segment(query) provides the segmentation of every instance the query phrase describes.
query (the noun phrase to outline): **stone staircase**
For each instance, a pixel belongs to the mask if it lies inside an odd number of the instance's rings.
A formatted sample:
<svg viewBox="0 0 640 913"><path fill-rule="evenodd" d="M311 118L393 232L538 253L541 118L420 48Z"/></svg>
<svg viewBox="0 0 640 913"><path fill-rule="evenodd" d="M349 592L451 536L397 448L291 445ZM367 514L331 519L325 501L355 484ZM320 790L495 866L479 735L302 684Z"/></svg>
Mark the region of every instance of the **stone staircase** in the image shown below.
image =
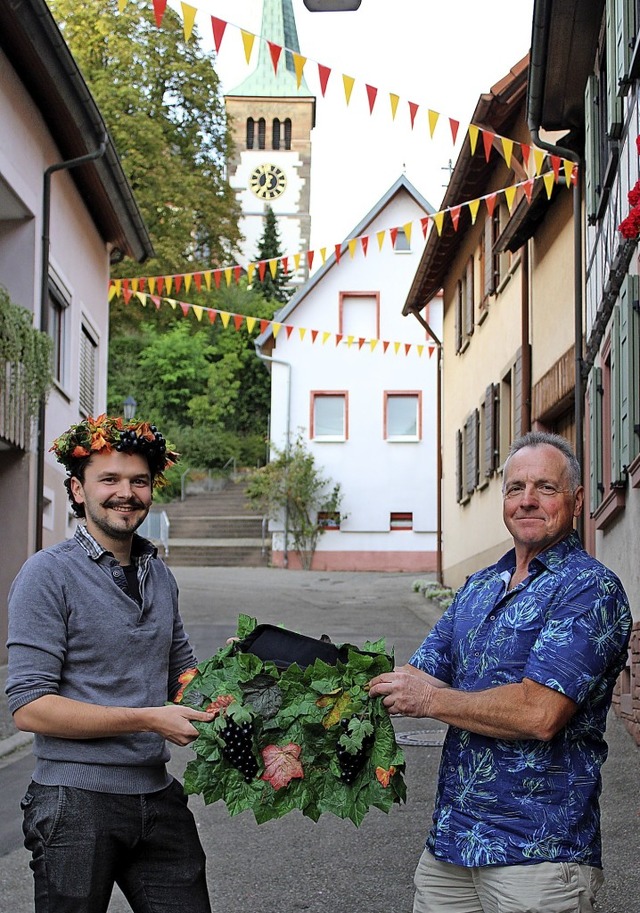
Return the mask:
<svg viewBox="0 0 640 913"><path fill-rule="evenodd" d="M170 566L236 566L251 567L268 566L271 544L267 531L263 543L262 516L251 507L246 496L246 485L242 480L234 481L230 479L219 491L186 493L185 499L154 506L153 511L165 511L170 522L169 551L165 559Z"/></svg>

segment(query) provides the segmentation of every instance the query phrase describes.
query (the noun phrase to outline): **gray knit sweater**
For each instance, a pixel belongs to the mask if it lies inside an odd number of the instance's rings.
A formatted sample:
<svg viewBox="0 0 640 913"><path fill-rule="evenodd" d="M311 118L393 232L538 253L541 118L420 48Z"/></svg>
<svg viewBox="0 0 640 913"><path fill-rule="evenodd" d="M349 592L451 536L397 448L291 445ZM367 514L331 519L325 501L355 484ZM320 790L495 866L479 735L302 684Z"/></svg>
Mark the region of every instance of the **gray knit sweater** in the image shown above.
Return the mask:
<svg viewBox="0 0 640 913"><path fill-rule="evenodd" d="M134 707L161 706L177 692L179 674L196 663L178 611L178 591L175 579L150 543L136 536L133 543L143 607L127 594L123 571L115 558L103 549L80 527L73 538L33 555L23 566L12 586L9 598L9 665L6 691L11 712L45 694L58 694L79 701L100 705ZM170 755L164 739L156 733L138 733L130 735L86 740L57 738L35 734L34 745L36 764L33 779L45 785L67 785L101 792L131 794L151 792L164 788L171 781L165 766Z"/></svg>

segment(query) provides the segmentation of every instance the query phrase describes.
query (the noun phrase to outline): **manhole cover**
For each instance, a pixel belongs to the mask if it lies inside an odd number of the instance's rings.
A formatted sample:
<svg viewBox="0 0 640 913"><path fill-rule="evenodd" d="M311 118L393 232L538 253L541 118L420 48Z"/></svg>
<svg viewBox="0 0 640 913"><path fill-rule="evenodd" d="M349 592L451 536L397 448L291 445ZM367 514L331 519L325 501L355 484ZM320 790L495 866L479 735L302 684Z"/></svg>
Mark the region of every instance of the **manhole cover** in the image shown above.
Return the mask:
<svg viewBox="0 0 640 913"><path fill-rule="evenodd" d="M443 744L446 730L413 730L415 731L396 732L396 741L399 745L404 746L433 747L441 747Z"/></svg>

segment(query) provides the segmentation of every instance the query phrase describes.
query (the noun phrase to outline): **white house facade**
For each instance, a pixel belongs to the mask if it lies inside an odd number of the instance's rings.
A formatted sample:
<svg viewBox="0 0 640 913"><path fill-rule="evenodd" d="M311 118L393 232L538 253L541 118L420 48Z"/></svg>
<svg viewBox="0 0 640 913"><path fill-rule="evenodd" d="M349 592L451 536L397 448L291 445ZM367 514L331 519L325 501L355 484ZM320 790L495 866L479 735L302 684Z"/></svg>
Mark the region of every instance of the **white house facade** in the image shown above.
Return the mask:
<svg viewBox="0 0 640 913"><path fill-rule="evenodd" d="M425 220L432 209L405 177L400 177L339 248L274 318L278 333L271 328L258 339L257 346L272 372L271 441L280 450L300 436L324 477L341 487L340 517L320 537L312 567L319 570L375 570L425 572L435 570L437 525L436 473L437 346L441 324L441 300L433 301L427 319L432 336L414 320L403 318L400 311L425 244ZM278 566L300 567L298 558L285 536L283 521L272 525L273 563Z"/></svg>

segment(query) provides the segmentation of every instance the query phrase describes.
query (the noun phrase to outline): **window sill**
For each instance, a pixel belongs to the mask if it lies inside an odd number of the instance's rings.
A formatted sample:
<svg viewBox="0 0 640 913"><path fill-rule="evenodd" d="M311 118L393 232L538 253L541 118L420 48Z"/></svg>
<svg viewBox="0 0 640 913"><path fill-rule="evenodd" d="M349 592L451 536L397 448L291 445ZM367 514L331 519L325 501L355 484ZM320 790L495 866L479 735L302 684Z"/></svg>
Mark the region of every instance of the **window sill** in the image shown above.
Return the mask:
<svg viewBox="0 0 640 913"><path fill-rule="evenodd" d="M387 443L419 443L421 439L417 436L390 436L385 439Z"/></svg>
<svg viewBox="0 0 640 913"><path fill-rule="evenodd" d="M640 487L640 453L631 463L628 470L630 484L632 488L636 488Z"/></svg>
<svg viewBox="0 0 640 913"><path fill-rule="evenodd" d="M598 508L592 515L596 529L600 530L604 529L624 510L626 498L624 488L612 488L609 493Z"/></svg>
<svg viewBox="0 0 640 913"><path fill-rule="evenodd" d="M315 443L344 443L347 439L343 436L322 436L310 439Z"/></svg>

